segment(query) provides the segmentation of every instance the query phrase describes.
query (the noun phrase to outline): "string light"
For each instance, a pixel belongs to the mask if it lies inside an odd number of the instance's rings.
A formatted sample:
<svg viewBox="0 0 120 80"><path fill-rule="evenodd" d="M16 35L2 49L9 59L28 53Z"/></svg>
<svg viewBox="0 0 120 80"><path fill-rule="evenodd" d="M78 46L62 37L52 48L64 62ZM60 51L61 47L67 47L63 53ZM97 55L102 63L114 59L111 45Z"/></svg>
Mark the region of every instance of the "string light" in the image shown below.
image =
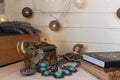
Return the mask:
<svg viewBox="0 0 120 80"><path fill-rule="evenodd" d="M79 2L80 5L80 2L78 0L77 4L75 0L68 0L70 1L66 0L66 2L68 2L64 10L65 11L61 13L58 19L57 17L56 17L51 13L41 9L35 9L35 2L33 0L33 8L37 11L43 12L44 13L50 16L56 20L51 21L49 24L49 28L53 31L58 31L60 27L60 23L59 23L61 19L62 19L68 14L70 9L73 2L75 1L75 2L77 6ZM55 1L57 0L53 0L51 1ZM50 0L46 0L48 1ZM59 25L59 26L58 27L58 25Z"/></svg>
<svg viewBox="0 0 120 80"><path fill-rule="evenodd" d="M27 7L25 7L24 9L23 7L22 14L23 16L27 18L30 18L33 14L33 12L31 8Z"/></svg>
<svg viewBox="0 0 120 80"><path fill-rule="evenodd" d="M116 12L117 17L120 19L120 7Z"/></svg>
<svg viewBox="0 0 120 80"><path fill-rule="evenodd" d="M75 0L74 3L76 7L81 8L84 6L85 1L83 0Z"/></svg>
<svg viewBox="0 0 120 80"><path fill-rule="evenodd" d="M1 16L0 14L0 23L7 22L9 21L8 17L6 15L2 14Z"/></svg>
<svg viewBox="0 0 120 80"><path fill-rule="evenodd" d="M60 28L60 23L56 20L54 20L50 22L49 27L52 31L58 31Z"/></svg>
<svg viewBox="0 0 120 80"><path fill-rule="evenodd" d="M58 17L60 18L55 17L54 15L49 12L45 11L41 9L37 10L44 13L50 16L56 20L51 21L49 24L49 28L53 31L58 31L60 27L60 23L59 22L63 17L64 19L64 15L65 17L69 12L71 6L74 1L75 6L79 8L82 8L84 6L85 2L84 0L69 0L65 8L63 14L62 12L60 16ZM33 5L35 10L35 4L33 0ZM57 0L53 0L51 1L55 1ZM46 0L48 1L50 0ZM66 1L67 3L67 0Z"/></svg>
<svg viewBox="0 0 120 80"><path fill-rule="evenodd" d="M49 28L53 31L59 31L59 30L61 26L59 22L63 17L67 15L70 9L71 5L74 0L70 0L67 5L64 11L64 13L62 13L58 19L52 15L52 17L56 19L56 20L51 21L49 24Z"/></svg>

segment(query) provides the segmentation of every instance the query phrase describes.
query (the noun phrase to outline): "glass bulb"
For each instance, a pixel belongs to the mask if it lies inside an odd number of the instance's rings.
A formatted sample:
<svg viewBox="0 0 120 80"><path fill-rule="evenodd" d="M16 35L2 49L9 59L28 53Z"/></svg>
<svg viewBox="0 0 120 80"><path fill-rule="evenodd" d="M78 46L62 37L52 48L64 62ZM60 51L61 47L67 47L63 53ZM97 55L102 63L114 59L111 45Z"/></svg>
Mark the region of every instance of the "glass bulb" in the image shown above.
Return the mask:
<svg viewBox="0 0 120 80"><path fill-rule="evenodd" d="M84 5L84 0L75 0L75 6L79 8L82 8Z"/></svg>
<svg viewBox="0 0 120 80"><path fill-rule="evenodd" d="M0 15L0 23L7 22L8 22L8 17L5 15Z"/></svg>
<svg viewBox="0 0 120 80"><path fill-rule="evenodd" d="M29 14L29 11L24 12L27 14Z"/></svg>
<svg viewBox="0 0 120 80"><path fill-rule="evenodd" d="M22 15L27 18L28 18L32 17L33 13L32 9L28 7L26 7L22 9Z"/></svg>
<svg viewBox="0 0 120 80"><path fill-rule="evenodd" d="M58 21L54 20L50 22L49 27L52 31L58 31L60 27L60 23Z"/></svg>
<svg viewBox="0 0 120 80"><path fill-rule="evenodd" d="M57 25L53 24L53 28L57 27L55 26Z"/></svg>

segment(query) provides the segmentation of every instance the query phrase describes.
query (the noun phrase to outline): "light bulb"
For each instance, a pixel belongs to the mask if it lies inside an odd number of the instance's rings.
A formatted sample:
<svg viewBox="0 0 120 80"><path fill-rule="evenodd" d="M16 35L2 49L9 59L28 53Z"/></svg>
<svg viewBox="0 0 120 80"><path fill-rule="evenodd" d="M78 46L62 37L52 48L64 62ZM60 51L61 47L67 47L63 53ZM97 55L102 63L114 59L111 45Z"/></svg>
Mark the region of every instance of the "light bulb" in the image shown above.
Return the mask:
<svg viewBox="0 0 120 80"><path fill-rule="evenodd" d="M32 17L33 13L32 9L28 7L26 7L22 9L22 15L27 18L28 18Z"/></svg>
<svg viewBox="0 0 120 80"><path fill-rule="evenodd" d="M117 17L120 19L120 8L118 8L118 10L116 12Z"/></svg>
<svg viewBox="0 0 120 80"><path fill-rule="evenodd" d="M29 14L29 12L27 11L24 13Z"/></svg>
<svg viewBox="0 0 120 80"><path fill-rule="evenodd" d="M74 4L75 4L76 7L81 8L84 6L84 0L75 0Z"/></svg>
<svg viewBox="0 0 120 80"><path fill-rule="evenodd" d="M50 22L49 27L52 31L58 31L60 27L60 23L58 21L54 20Z"/></svg>
<svg viewBox="0 0 120 80"><path fill-rule="evenodd" d="M55 26L57 25L53 24L53 28L57 27Z"/></svg>
<svg viewBox="0 0 120 80"><path fill-rule="evenodd" d="M0 14L0 23L7 22L8 22L8 17L7 16L2 14L1 16Z"/></svg>

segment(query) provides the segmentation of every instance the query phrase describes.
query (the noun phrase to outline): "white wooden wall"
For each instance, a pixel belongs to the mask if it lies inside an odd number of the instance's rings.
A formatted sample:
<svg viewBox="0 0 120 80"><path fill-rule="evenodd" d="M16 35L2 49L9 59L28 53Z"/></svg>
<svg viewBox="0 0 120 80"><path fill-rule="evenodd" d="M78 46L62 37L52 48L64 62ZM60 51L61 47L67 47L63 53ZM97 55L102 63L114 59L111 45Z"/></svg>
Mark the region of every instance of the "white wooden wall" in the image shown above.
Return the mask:
<svg viewBox="0 0 120 80"><path fill-rule="evenodd" d="M57 49L59 54L64 54L64 53L72 51L72 46L77 43L80 43L85 45L84 51L90 52L99 51L101 52L106 51L120 51L120 19L117 18L116 13L117 9L120 8L120 0L85 0L85 7L80 9L75 6L73 2L68 13L65 10L66 6L69 1L70 0L5 0L5 13L9 16L10 20L19 20L26 21L30 22L33 26L41 30L46 37L47 37L50 42L56 45L57 45L58 49ZM51 16L49 15L52 15L58 19L59 19L61 15L62 15L65 14L65 16L60 19L60 22L62 26L61 30L58 32L54 32L50 30L48 26L50 21L54 20L55 19ZM25 18L21 15L21 10L25 7L30 7L33 9L34 13L33 17L29 19Z"/></svg>
<svg viewBox="0 0 120 80"><path fill-rule="evenodd" d="M0 14L4 14L4 1L2 0L0 0Z"/></svg>

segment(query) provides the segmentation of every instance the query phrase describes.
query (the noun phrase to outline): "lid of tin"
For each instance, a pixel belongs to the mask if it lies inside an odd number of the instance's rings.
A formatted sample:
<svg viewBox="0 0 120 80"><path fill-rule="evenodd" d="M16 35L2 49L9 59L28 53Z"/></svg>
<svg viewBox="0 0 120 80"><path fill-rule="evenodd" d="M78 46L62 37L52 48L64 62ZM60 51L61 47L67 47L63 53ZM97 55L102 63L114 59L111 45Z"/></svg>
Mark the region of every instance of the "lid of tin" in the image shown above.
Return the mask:
<svg viewBox="0 0 120 80"><path fill-rule="evenodd" d="M56 46L52 44L49 44L45 42L46 43L42 42L44 43L41 43L38 47L42 49L43 49L44 52L56 50Z"/></svg>

